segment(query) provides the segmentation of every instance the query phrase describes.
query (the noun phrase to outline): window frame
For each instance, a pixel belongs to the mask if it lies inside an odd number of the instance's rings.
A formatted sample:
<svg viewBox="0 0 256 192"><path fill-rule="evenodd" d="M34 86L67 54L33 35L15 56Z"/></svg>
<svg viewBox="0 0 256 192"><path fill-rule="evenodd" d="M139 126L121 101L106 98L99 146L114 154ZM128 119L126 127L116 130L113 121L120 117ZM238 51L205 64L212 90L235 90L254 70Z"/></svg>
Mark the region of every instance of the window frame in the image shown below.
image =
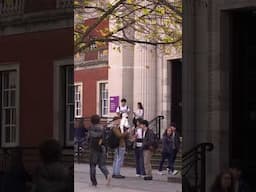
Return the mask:
<svg viewBox="0 0 256 192"><path fill-rule="evenodd" d="M101 84L107 84L107 85L109 84L107 80L100 80L102 81L97 81L97 113L102 117L108 117L109 113L109 89L106 90L108 90L107 93L108 93L107 96L107 114L102 114L102 105L101 90Z"/></svg>
<svg viewBox="0 0 256 192"><path fill-rule="evenodd" d="M53 100L53 107L54 115L53 126L53 135L55 139L59 140L61 144L65 147L73 147L74 142L69 140L69 135L67 135L68 128L67 124L66 111L66 98L62 97L62 93L67 91L65 85L65 87L63 86L62 77L62 69L67 66L73 66L74 68L74 58L69 57L64 59L59 60L55 60L53 65L54 69L54 82L53 91L54 95ZM63 126L65 126L65 133L64 131ZM74 117L74 112L73 115Z"/></svg>
<svg viewBox="0 0 256 192"><path fill-rule="evenodd" d="M74 113L75 118L79 118L83 117L83 83L81 82L75 82L74 85L74 91L75 91L74 95L74 99L75 109L74 107L75 113L74 111L75 115ZM76 86L80 86L81 90L80 95L80 102L79 100L80 104L80 108L81 114L79 115L77 115L76 110L77 112L76 102L77 104L76 95Z"/></svg>
<svg viewBox="0 0 256 192"><path fill-rule="evenodd" d="M2 120L3 116L2 111L3 111L3 107L1 104L1 146L4 147L15 147L19 146L20 142L20 69L19 64L5 63L0 63L0 72L3 73L1 72L15 71L16 73L16 79L15 98L15 104L16 114L15 112L16 118L16 125L15 123L16 135L15 142L9 143L10 142L5 142L5 136L4 121ZM2 86L1 89L1 98L3 101L2 90ZM2 79L2 76L1 77Z"/></svg>

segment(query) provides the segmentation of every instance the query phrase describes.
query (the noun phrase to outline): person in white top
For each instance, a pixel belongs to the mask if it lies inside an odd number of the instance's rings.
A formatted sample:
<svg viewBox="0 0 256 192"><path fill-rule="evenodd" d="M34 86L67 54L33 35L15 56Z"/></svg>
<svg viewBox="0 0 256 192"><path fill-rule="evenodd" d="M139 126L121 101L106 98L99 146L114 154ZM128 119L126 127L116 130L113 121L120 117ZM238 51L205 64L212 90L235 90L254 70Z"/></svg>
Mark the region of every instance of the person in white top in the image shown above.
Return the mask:
<svg viewBox="0 0 256 192"><path fill-rule="evenodd" d="M144 117L144 110L143 106L141 102L138 102L137 105L137 110L133 112L134 116L133 121L134 126L136 127L137 125L137 120L139 119L143 119Z"/></svg>
<svg viewBox="0 0 256 192"><path fill-rule="evenodd" d="M127 105L127 101L124 97L121 101L121 105L117 107L116 112L119 117L123 117L122 116L123 113L127 113L128 116L130 112L130 109Z"/></svg>

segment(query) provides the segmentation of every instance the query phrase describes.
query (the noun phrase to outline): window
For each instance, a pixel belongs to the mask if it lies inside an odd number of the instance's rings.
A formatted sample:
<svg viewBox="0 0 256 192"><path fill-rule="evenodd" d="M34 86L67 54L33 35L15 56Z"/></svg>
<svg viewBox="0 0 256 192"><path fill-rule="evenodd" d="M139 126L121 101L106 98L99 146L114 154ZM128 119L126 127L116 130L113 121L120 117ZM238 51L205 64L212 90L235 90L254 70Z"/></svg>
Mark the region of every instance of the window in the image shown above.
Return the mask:
<svg viewBox="0 0 256 192"><path fill-rule="evenodd" d="M82 99L82 85L83 87L82 83L76 83L75 86L75 117L77 118L82 117L82 102L83 104Z"/></svg>
<svg viewBox="0 0 256 192"><path fill-rule="evenodd" d="M102 117L107 116L108 114L108 86L107 88L108 83L106 82L101 82L99 83L100 99L100 113Z"/></svg>
<svg viewBox="0 0 256 192"><path fill-rule="evenodd" d="M65 141L66 145L73 145L73 141L74 137L73 133L74 125L74 69L73 65L63 66L64 71L65 89L65 131L64 136L65 134Z"/></svg>
<svg viewBox="0 0 256 192"><path fill-rule="evenodd" d="M1 125L2 145L5 146L14 146L18 145L18 141L19 137L18 132L18 123L17 119L18 115L18 111L17 106L18 106L17 83L17 70L8 70L6 71L1 71L0 74L0 78L1 84L0 82L1 90Z"/></svg>
<svg viewBox="0 0 256 192"><path fill-rule="evenodd" d="M63 146L73 146L74 140L73 136L74 128L74 112L75 114L74 106L75 108L74 101L74 57L54 61L54 101L53 99L54 107L54 115L53 128L54 126L53 132L54 138L58 139Z"/></svg>
<svg viewBox="0 0 256 192"><path fill-rule="evenodd" d="M98 59L100 60L104 60L108 58L108 50L107 49L105 50L99 50L98 53Z"/></svg>
<svg viewBox="0 0 256 192"><path fill-rule="evenodd" d="M89 48L89 50L94 50L98 47L97 46L95 42L91 44Z"/></svg>

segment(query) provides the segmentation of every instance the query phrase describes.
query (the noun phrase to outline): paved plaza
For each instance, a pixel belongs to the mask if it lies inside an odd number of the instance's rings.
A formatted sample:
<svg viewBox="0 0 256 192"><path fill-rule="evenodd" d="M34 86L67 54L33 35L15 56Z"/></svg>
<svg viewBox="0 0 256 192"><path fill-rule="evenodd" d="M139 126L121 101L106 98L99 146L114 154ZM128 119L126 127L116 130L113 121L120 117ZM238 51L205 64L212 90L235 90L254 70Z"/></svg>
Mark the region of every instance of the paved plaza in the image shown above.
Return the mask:
<svg viewBox="0 0 256 192"><path fill-rule="evenodd" d="M110 187L105 185L106 181L103 175L97 167L97 174L98 186L95 188L90 185L89 166L88 164L75 164L74 168L75 170L75 192L180 192L182 191L180 182L167 182L167 175L161 175L157 174L157 170L153 170L153 181L144 181L143 178L139 178L135 176L135 169L126 167L122 168L121 172L127 178L123 179L112 179ZM109 171L112 171L111 167L108 165Z"/></svg>

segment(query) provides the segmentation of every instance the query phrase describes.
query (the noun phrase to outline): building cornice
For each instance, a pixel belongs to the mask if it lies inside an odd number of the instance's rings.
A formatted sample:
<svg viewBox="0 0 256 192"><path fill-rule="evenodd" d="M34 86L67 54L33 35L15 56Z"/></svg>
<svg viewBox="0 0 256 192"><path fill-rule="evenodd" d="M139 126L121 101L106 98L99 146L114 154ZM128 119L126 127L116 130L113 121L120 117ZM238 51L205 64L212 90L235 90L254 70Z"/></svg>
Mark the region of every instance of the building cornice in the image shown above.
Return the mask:
<svg viewBox="0 0 256 192"><path fill-rule="evenodd" d="M54 10L50 10L32 13L28 13L26 14L8 17L4 17L0 19L0 36L7 35L12 35L31 32L46 31L59 29L64 28L73 28L73 22L74 24L73 15L73 9L56 9Z"/></svg>
<svg viewBox="0 0 256 192"><path fill-rule="evenodd" d="M89 61L78 63L80 64L75 63L75 70L91 69L92 68L108 67L108 60L91 60L93 61Z"/></svg>

